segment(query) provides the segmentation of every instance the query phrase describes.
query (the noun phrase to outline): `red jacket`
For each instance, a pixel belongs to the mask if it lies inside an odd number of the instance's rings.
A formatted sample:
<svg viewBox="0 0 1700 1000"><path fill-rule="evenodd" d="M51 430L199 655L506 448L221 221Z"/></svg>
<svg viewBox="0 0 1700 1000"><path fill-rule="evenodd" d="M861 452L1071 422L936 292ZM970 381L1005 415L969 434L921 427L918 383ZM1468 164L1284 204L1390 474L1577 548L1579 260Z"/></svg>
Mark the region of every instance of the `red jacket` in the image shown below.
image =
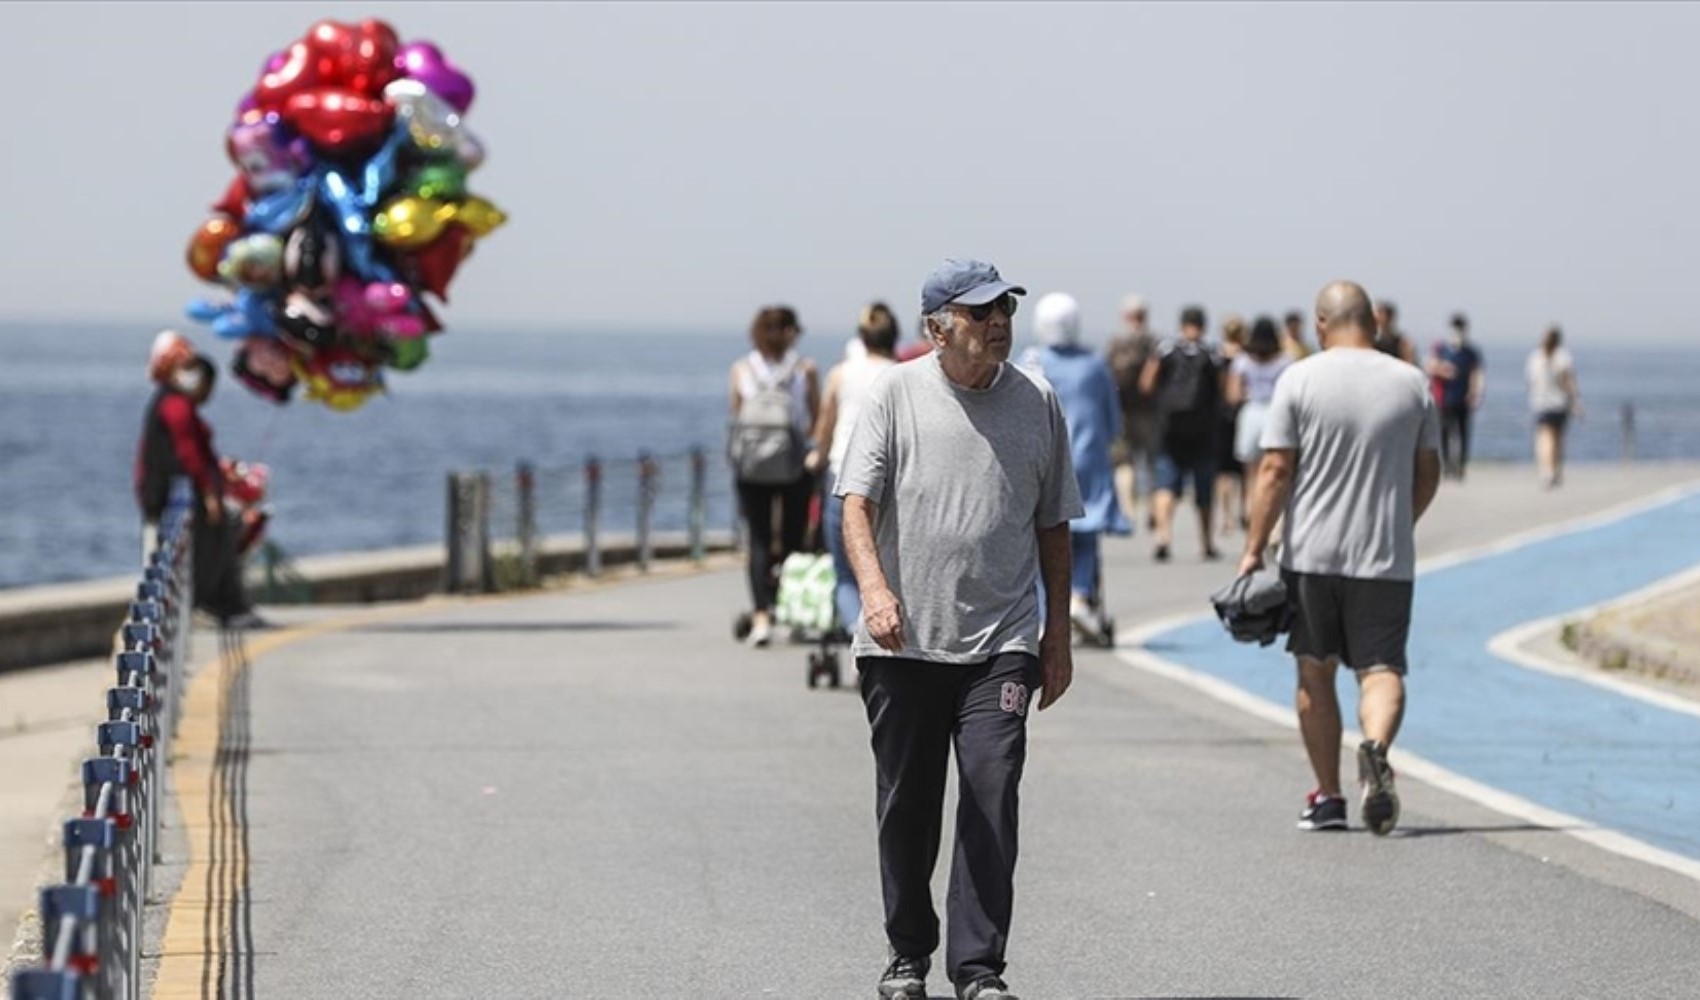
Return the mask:
<svg viewBox="0 0 1700 1000"><path fill-rule="evenodd" d="M146 519L157 520L165 508L172 477L184 474L191 480L198 499L222 495L222 485L210 428L200 417L195 403L186 395L173 389L161 387L150 402L144 421L135 464L134 481L138 503Z"/></svg>

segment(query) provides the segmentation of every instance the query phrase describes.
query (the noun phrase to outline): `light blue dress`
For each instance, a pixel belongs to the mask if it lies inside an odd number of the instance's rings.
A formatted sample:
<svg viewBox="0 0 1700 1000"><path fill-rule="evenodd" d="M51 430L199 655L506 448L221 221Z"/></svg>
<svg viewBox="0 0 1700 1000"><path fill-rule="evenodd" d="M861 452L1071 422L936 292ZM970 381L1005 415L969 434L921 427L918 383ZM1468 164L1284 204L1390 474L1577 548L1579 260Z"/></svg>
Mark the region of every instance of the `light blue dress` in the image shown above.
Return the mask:
<svg viewBox="0 0 1700 1000"><path fill-rule="evenodd" d="M1116 497L1110 451L1112 442L1121 434L1121 412L1117 390L1108 366L1098 354L1082 346L1049 346L1030 349L1022 359L1023 365L1040 372L1056 391L1067 422L1074 467L1085 514L1069 523L1071 532L1126 535L1133 531Z"/></svg>

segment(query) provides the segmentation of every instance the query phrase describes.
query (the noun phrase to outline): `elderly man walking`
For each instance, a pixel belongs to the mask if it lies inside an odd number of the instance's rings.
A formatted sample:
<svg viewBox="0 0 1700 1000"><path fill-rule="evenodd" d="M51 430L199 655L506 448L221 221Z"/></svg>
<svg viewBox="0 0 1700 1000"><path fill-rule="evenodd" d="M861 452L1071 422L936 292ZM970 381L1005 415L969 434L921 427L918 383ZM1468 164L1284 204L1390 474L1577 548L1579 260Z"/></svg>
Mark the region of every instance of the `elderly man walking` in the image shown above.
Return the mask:
<svg viewBox="0 0 1700 1000"><path fill-rule="evenodd" d="M947 767L954 742L960 789L948 904L947 971L961 1000L1013 1000L1003 980L1017 852L1018 788L1025 758L1027 713L1036 688L1040 710L1061 698L1071 681L1069 520L1083 515L1063 412L1051 387L1008 363L1017 295L1026 294L985 262L948 259L928 277L921 292L926 333L933 355L891 369L869 389L835 490L845 501L843 534L864 607L853 643L876 761L878 838L890 959L877 991L886 1000L926 998L925 981L940 934L929 885L940 844ZM1042 578L1047 608L1042 637L1037 581Z"/></svg>
<svg viewBox="0 0 1700 1000"><path fill-rule="evenodd" d="M1297 710L1301 733L1319 787L1309 795L1298 824L1302 830L1344 829L1348 823L1339 779L1342 727L1335 681L1341 663L1355 672L1360 689L1359 721L1364 738L1358 749L1362 821L1376 835L1386 835L1398 823L1399 801L1387 755L1403 717L1415 560L1414 527L1436 494L1440 476L1438 421L1432 395L1422 371L1376 349L1375 319L1367 292L1355 283L1334 281L1322 290L1316 304L1316 326L1323 352L1291 366L1276 385L1262 434L1264 452L1241 576L1261 568L1276 518L1285 511L1282 569L1296 614L1287 649L1298 658Z"/></svg>

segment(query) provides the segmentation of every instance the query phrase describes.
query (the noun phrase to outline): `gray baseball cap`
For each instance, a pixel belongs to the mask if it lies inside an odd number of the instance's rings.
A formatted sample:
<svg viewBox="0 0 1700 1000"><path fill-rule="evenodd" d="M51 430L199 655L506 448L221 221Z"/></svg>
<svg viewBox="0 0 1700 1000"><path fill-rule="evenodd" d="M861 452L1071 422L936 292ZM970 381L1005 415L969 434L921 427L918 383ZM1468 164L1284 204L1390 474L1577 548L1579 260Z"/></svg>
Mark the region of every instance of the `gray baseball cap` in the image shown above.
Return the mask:
<svg viewBox="0 0 1700 1000"><path fill-rule="evenodd" d="M971 306L994 302L1005 294L1026 295L1026 289L1003 280L995 267L989 263L973 260L946 258L926 279L922 292L922 314L932 314L950 302Z"/></svg>

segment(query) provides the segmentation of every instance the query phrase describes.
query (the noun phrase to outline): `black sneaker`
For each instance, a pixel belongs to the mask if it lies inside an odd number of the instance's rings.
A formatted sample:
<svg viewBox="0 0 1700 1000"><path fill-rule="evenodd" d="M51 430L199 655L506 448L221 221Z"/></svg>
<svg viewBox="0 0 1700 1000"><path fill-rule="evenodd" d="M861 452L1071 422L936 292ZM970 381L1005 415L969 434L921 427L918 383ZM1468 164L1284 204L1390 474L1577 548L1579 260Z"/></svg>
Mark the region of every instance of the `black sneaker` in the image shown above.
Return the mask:
<svg viewBox="0 0 1700 1000"><path fill-rule="evenodd" d="M1170 557L1170 547L1166 544L1161 544L1155 547L1153 555L1154 560L1159 563L1166 563Z"/></svg>
<svg viewBox="0 0 1700 1000"><path fill-rule="evenodd" d="M1010 991L1002 979L994 975L979 978L957 989L959 1000L1019 1000L1016 994Z"/></svg>
<svg viewBox="0 0 1700 1000"><path fill-rule="evenodd" d="M1297 824L1298 829L1307 831L1328 830L1343 830L1347 828L1346 805L1344 798L1325 795L1318 789L1308 794L1305 807Z"/></svg>
<svg viewBox="0 0 1700 1000"><path fill-rule="evenodd" d="M930 968L930 957L912 957L899 955L894 957L882 976L878 988L879 1000L926 1000L925 978Z"/></svg>
<svg viewBox="0 0 1700 1000"><path fill-rule="evenodd" d="M1363 788L1361 811L1364 824L1377 836L1385 836L1396 827L1400 813L1400 802L1394 783L1394 773L1386 758L1387 747L1375 741L1365 740L1358 749L1359 781Z"/></svg>

